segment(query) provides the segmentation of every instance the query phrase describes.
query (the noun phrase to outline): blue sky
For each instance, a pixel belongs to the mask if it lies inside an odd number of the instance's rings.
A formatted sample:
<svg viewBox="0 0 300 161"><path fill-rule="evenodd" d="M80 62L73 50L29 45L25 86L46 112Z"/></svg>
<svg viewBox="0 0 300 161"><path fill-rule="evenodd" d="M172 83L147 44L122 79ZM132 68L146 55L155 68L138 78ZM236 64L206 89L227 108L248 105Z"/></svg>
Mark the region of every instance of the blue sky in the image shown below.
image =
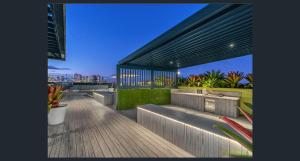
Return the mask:
<svg viewBox="0 0 300 161"><path fill-rule="evenodd" d="M174 26L194 13L206 6L206 4L66 4L66 61L48 60L48 65L57 68L64 68L70 70L60 70L59 73L79 73L87 75L94 74L99 74L105 76L110 76L116 73L116 63L123 58ZM197 66L180 70L182 75L188 75L192 73L200 73L207 70L214 69L220 69L225 72L232 70L237 70L247 72L252 72L252 56L248 56ZM51 72L58 72L53 70L48 70Z"/></svg>

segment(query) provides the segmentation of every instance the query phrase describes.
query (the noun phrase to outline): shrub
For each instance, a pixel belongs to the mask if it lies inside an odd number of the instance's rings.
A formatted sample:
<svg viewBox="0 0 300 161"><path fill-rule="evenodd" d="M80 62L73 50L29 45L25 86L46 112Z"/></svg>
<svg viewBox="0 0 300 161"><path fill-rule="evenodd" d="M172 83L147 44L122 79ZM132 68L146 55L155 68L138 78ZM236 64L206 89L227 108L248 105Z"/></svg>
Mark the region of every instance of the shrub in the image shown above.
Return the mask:
<svg viewBox="0 0 300 161"><path fill-rule="evenodd" d="M55 108L59 107L59 101L62 99L63 95L62 90L63 92L63 87L61 86L48 86L48 110L49 112L51 108Z"/></svg>
<svg viewBox="0 0 300 161"><path fill-rule="evenodd" d="M204 75L206 79L212 79L213 80L214 79L219 80L223 80L224 78L224 73L223 73L219 70L216 71L214 70L210 71L207 71Z"/></svg>
<svg viewBox="0 0 300 161"><path fill-rule="evenodd" d="M244 76L243 72L233 71L230 72L229 71L224 81L227 85L227 87L234 88L236 88L241 87L241 83L240 82L244 77Z"/></svg>
<svg viewBox="0 0 300 161"><path fill-rule="evenodd" d="M191 87L195 86L198 87L201 85L202 77L200 76L194 75L190 75L187 80L187 85Z"/></svg>
<svg viewBox="0 0 300 161"><path fill-rule="evenodd" d="M178 77L177 82L178 87L179 86L183 86L187 84L187 79L184 77Z"/></svg>
<svg viewBox="0 0 300 161"><path fill-rule="evenodd" d="M223 73L219 70L216 71L214 70L210 71L207 71L204 75L204 77L202 85L203 87L210 88L222 87L224 83L223 84L224 77L224 73Z"/></svg>
<svg viewBox="0 0 300 161"><path fill-rule="evenodd" d="M207 78L203 80L202 87L209 88L213 88L218 87L219 81L215 78Z"/></svg>
<svg viewBox="0 0 300 161"><path fill-rule="evenodd" d="M246 85L247 88L253 88L253 75L254 74L250 73L246 75L245 78L248 82Z"/></svg>

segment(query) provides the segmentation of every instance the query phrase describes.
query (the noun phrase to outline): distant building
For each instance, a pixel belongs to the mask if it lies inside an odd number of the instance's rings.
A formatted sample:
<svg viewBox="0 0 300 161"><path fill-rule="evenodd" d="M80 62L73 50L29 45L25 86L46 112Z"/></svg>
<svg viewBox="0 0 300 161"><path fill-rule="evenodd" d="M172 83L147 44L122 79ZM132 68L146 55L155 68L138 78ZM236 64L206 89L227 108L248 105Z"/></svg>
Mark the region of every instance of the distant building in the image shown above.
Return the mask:
<svg viewBox="0 0 300 161"><path fill-rule="evenodd" d="M88 75L90 76L79 74L80 73L68 74L52 73L48 73L48 82L66 82L73 83L71 82L86 83L104 83L108 82L104 77L99 74L93 75Z"/></svg>
<svg viewBox="0 0 300 161"><path fill-rule="evenodd" d="M74 80L74 82L81 82L82 80L82 75L77 73L75 73L73 78Z"/></svg>

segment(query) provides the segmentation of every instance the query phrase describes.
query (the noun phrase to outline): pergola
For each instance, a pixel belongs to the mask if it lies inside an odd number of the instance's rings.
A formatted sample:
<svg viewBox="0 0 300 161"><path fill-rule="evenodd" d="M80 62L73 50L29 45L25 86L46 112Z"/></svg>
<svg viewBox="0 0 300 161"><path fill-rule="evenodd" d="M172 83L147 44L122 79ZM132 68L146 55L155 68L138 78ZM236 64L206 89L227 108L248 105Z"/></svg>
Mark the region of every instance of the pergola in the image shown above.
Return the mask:
<svg viewBox="0 0 300 161"><path fill-rule="evenodd" d="M197 12L177 25L118 62L117 69L117 88L139 88L172 87L176 86L178 74L177 73L178 69L207 63L247 55L252 53L252 16L253 6L250 4L211 4Z"/></svg>
<svg viewBox="0 0 300 161"><path fill-rule="evenodd" d="M48 58L52 59L65 60L65 8L64 4L48 4Z"/></svg>

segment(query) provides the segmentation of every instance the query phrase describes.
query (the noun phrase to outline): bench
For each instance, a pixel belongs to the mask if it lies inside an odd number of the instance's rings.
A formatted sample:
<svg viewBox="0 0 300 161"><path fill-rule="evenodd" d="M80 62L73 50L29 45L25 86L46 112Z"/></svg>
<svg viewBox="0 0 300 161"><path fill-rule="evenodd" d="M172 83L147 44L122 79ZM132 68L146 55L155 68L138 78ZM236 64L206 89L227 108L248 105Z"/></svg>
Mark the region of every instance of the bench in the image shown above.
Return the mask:
<svg viewBox="0 0 300 161"><path fill-rule="evenodd" d="M141 105L137 107L137 122L146 128L152 131L162 137L195 156L200 157L229 157L233 153L246 154L250 154L250 152L236 141L231 139L225 135L217 129L213 128L213 124L220 124L228 128L230 128L228 125L222 122L207 118L197 116L183 112L170 109L151 104Z"/></svg>
<svg viewBox="0 0 300 161"><path fill-rule="evenodd" d="M112 92L92 92L92 95L96 101L104 105L113 105L114 103L114 93Z"/></svg>

